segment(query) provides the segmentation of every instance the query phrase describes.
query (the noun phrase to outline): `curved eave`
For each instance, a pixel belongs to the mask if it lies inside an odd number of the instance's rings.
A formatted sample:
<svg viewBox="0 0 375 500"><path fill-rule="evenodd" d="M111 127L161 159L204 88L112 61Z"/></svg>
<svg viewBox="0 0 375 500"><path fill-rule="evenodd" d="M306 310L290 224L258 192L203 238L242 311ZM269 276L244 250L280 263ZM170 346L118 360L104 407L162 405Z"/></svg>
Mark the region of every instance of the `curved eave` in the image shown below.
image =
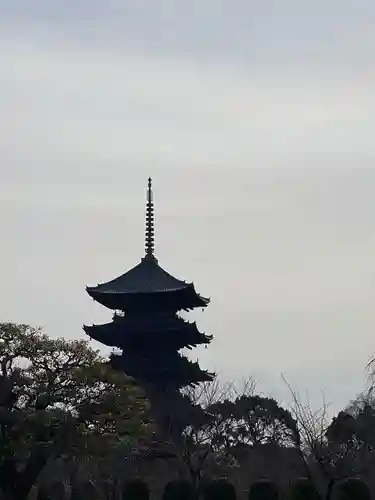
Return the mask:
<svg viewBox="0 0 375 500"><path fill-rule="evenodd" d="M165 329L161 323L160 327L150 331L146 322L144 326L134 328L133 324L126 325L126 320L122 326L115 323L115 322L91 326L83 325L83 329L90 338L110 347L117 347L124 348L128 345L140 345L147 344L144 346L150 345L168 340L174 348L180 349L184 347L190 349L199 345L209 344L212 340L214 336L201 333L198 329L195 322L191 323L181 319L181 325L166 325Z"/></svg>
<svg viewBox="0 0 375 500"><path fill-rule="evenodd" d="M195 322L188 322L181 318L179 318L172 322L163 323L163 319L159 320L157 317L152 321L146 321L143 323L136 324L132 321L130 321L125 318L120 318L120 321L114 320L113 322L88 326L83 324L83 328L86 333L91 335L91 333L95 331L110 334L117 334L122 332L147 332L151 334L156 334L160 332L173 332L177 334L181 331L185 332L188 331L193 332L197 335L204 335L198 328Z"/></svg>
<svg viewBox="0 0 375 500"><path fill-rule="evenodd" d="M155 289L151 291L149 290L130 290L126 289L122 290L109 289L104 286L104 284L100 284L96 286L86 286L86 291L90 296L99 295L118 295L129 296L148 295L152 296L157 294L166 293L176 293L187 290L190 290L198 297L204 302L208 303L210 299L203 297L196 292L195 288L194 283L185 283L181 286L176 287Z"/></svg>
<svg viewBox="0 0 375 500"><path fill-rule="evenodd" d="M155 289L150 291L148 290L129 290L125 289L123 290L107 289L104 285L100 284L96 286L91 287L87 286L86 290L89 294L94 293L98 294L115 295L119 294L132 296L137 295L151 295L160 293L173 292L178 292L194 286L192 283L188 283L183 286L163 289Z"/></svg>
<svg viewBox="0 0 375 500"><path fill-rule="evenodd" d="M176 278L160 266L156 258L154 256L143 258L140 263L135 266L131 269L120 276L109 281L98 284L95 288L99 291L103 292L138 293L146 293L166 291L176 291L184 288L189 285L184 281Z"/></svg>
<svg viewBox="0 0 375 500"><path fill-rule="evenodd" d="M215 374L201 369L198 362L190 362L187 358L176 353L171 357L164 359L158 359L148 363L146 358L141 357L137 359L125 352L122 354L111 353L109 363L115 369L119 369L136 379L147 381L158 384L169 386L173 385L181 387L189 385L195 385L201 382L214 380Z"/></svg>
<svg viewBox="0 0 375 500"><path fill-rule="evenodd" d="M91 326L83 325L83 329L85 333L90 339L100 343L109 347L114 347L112 348L118 347L115 335L108 335L108 332L106 332L100 327L104 327L106 325L93 325Z"/></svg>
<svg viewBox="0 0 375 500"><path fill-rule="evenodd" d="M206 307L210 304L211 300L211 298L207 298L202 296L198 294L197 295L197 296L201 302L200 308L201 307Z"/></svg>
<svg viewBox="0 0 375 500"><path fill-rule="evenodd" d="M96 287L86 287L86 292L96 301L106 307L113 310L126 310L147 308L149 306L153 309L168 309L169 303L172 309L181 310L189 310L198 307L205 307L209 304L210 299L203 297L196 293L195 289L193 284L186 284L184 288L161 290L150 292L118 291L113 291L101 290L100 286Z"/></svg>

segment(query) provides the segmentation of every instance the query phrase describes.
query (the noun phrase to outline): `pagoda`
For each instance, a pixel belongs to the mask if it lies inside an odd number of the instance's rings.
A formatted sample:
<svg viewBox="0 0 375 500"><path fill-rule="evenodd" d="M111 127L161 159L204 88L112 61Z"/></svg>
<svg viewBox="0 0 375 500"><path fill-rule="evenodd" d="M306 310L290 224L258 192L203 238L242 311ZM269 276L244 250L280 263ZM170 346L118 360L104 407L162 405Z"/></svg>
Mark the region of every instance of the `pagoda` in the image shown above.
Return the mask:
<svg viewBox="0 0 375 500"><path fill-rule="evenodd" d="M184 387L213 379L214 375L200 368L198 362L192 362L179 351L184 348L191 348L211 342L212 336L201 333L194 322L187 322L178 313L182 311L190 311L197 307L204 308L209 304L209 299L203 297L196 292L193 283L188 283L172 276L160 266L154 252L154 208L151 177L148 182L146 213L145 255L137 265L117 278L107 282L86 288L87 293L97 302L114 311L112 322L100 325L83 326L85 333L91 338L109 347L117 348L117 352L113 352L110 357L110 363L115 369L123 371L145 387L151 387L160 392L175 392Z"/></svg>

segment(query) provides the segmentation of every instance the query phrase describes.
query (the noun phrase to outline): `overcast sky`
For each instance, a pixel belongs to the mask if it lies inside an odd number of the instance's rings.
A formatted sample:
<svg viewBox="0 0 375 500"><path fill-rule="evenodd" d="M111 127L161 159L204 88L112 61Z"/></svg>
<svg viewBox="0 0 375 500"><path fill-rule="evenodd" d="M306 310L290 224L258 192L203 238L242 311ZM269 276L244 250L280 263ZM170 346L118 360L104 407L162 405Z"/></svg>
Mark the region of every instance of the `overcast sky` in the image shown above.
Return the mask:
<svg viewBox="0 0 375 500"><path fill-rule="evenodd" d="M148 175L154 178L156 210L156 251L160 264L177 277L195 282L198 292L213 299L205 313L196 313L201 329L216 336L209 349L193 351L192 358L199 356L203 367L219 371L225 379L255 375L262 390L283 398L287 395L279 374L283 373L296 389L309 392L315 405L320 403L321 390L334 408L340 408L365 387L365 364L375 352L375 173L374 166L375 150L375 3L370 0L264 0L256 2L249 0L6 0L0 3L0 204L1 235L0 294L2 319L45 326L47 333L74 338L83 337L82 324L109 321L112 313L89 299L84 286L111 279L138 263L143 254L144 201Z"/></svg>

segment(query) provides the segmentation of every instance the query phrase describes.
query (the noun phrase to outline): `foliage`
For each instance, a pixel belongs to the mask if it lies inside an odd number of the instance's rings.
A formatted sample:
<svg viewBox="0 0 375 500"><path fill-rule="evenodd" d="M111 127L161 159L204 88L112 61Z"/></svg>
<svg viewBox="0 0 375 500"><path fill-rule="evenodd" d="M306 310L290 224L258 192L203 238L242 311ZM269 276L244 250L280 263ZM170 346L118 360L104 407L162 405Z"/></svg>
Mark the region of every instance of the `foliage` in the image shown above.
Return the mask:
<svg viewBox="0 0 375 500"><path fill-rule="evenodd" d="M319 500L319 495L311 480L304 478L295 482L291 487L289 496L290 500Z"/></svg>
<svg viewBox="0 0 375 500"><path fill-rule="evenodd" d="M24 325L1 323L0 328L0 468L1 486L9 496L14 496L19 500L26 498L28 491L47 462L55 457L68 457L74 455L95 455L108 454L109 450L119 446L129 448L148 429L147 402L133 382L123 375L112 371L96 351L92 350L86 342L50 338L39 329Z"/></svg>
<svg viewBox="0 0 375 500"><path fill-rule="evenodd" d="M205 474L220 474L228 471L238 466L240 461L252 447L260 445L273 444L280 446L295 446L298 440L297 425L291 414L280 406L274 399L260 396L254 394L255 385L252 380L245 382L242 390L238 391L230 385L220 386L217 381L210 385L203 385L188 394L193 406L193 410L199 407L200 411L183 412L187 422L183 429L183 443L179 451L181 457L188 468L192 482L196 487Z"/></svg>
<svg viewBox="0 0 375 500"><path fill-rule="evenodd" d="M367 392L361 395L329 422L327 415L327 407L325 403L319 411L312 411L310 404L303 404L300 397L288 385L294 402L292 413L298 424L297 426L300 438L300 444L301 456L305 463L307 471L324 492L327 500L331 499L337 483L349 477L360 475L369 477L375 465L375 405L374 392L372 388Z"/></svg>
<svg viewBox="0 0 375 500"><path fill-rule="evenodd" d="M367 464L368 468L375 466L375 402L372 397L360 397L354 402L344 411L340 412L333 420L326 432L327 442L327 447L330 452L331 462L340 477L345 477L364 473L363 464Z"/></svg>
<svg viewBox="0 0 375 500"><path fill-rule="evenodd" d="M250 489L249 494L249 500L278 500L279 496L278 490L276 486L273 482L264 480L263 481L259 481L253 484Z"/></svg>
<svg viewBox="0 0 375 500"><path fill-rule="evenodd" d="M298 441L298 448L300 455L301 461L304 465L306 470L306 476L312 477L317 488L324 490L326 500L330 500L333 492L333 488L338 479L334 458L335 452L333 448L328 446L327 434L330 424L327 414L327 406L324 400L322 407L314 411L309 402L305 403L299 395L292 388L288 383L284 377L283 379L291 394L293 403L291 408L291 412L297 423Z"/></svg>
<svg viewBox="0 0 375 500"><path fill-rule="evenodd" d="M164 499L182 498L190 499L207 477L228 477L252 449L270 444L281 447L292 447L299 451L306 467L306 474L329 500L335 484L353 475L370 478L375 466L375 401L373 388L366 394L359 397L329 423L326 405L316 413L293 392L294 406L289 412L273 399L257 395L252 380L238 391L231 385L220 386L217 381L184 391L184 397L166 395L162 405L166 413L170 411L173 434L180 439L161 448L158 436L152 435L147 403L142 393L132 380L120 373L112 371L96 351L92 350L86 342L49 338L39 329L4 322L0 328L0 485L10 500L24 500L44 466L49 463L65 463L72 471L75 466L87 468L74 484L72 496L78 498L118 491L118 483L139 461L152 463L153 458L163 459L178 458L180 468L182 460L192 482L173 482L165 488ZM291 500L319 498L308 480L300 480L291 489ZM272 483L263 481L252 486L249 499L277 498L277 491ZM127 484L123 498L149 498L147 487L138 481ZM341 487L342 498L349 499L354 487L359 500L366 489L356 481L346 481ZM210 486L212 495L234 498L226 483L216 481ZM87 487L89 492L82 493L82 486L88 478L96 484ZM43 488L39 490L40 500L52 496ZM108 479L111 488L104 486Z"/></svg>
<svg viewBox="0 0 375 500"><path fill-rule="evenodd" d="M214 445L218 448L224 448L226 449L247 446L253 446L265 444L276 444L284 446L293 446L295 442L296 423L289 412L281 407L274 399L255 395L251 396L240 396L234 402L228 401L224 401L216 404L208 409L213 418L214 436Z"/></svg>
<svg viewBox="0 0 375 500"><path fill-rule="evenodd" d="M369 489L366 483L359 479L355 478L351 478L342 482L339 488L339 500L370 500L370 494Z"/></svg>
<svg viewBox="0 0 375 500"><path fill-rule="evenodd" d="M214 480L207 484L203 490L203 495L206 500L236 500L236 492L234 486L225 480Z"/></svg>

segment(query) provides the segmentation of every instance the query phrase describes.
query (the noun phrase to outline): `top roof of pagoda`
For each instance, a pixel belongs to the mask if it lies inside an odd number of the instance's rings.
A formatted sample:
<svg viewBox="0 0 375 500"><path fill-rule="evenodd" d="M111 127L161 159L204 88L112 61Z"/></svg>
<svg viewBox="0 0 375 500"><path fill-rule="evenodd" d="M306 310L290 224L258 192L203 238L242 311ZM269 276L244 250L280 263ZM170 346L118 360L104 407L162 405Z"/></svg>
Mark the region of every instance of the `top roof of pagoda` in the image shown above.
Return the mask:
<svg viewBox="0 0 375 500"><path fill-rule="evenodd" d="M175 291L185 289L192 286L192 283L187 283L174 277L162 268L158 263L156 257L144 257L139 264L120 276L110 281L100 284L95 287L87 287L87 291L93 291L101 293L120 294L148 293Z"/></svg>

